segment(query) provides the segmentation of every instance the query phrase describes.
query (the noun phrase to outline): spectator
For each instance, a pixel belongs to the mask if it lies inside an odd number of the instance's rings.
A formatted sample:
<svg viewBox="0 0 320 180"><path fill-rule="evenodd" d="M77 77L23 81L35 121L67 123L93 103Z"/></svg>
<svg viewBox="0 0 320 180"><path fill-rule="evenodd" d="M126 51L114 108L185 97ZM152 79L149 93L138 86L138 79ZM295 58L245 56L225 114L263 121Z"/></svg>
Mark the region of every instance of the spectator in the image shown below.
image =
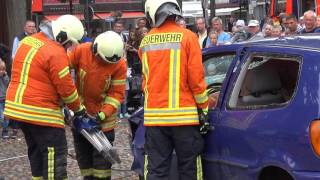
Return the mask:
<svg viewBox="0 0 320 180"><path fill-rule="evenodd" d="M17 49L20 41L25 37L33 34L37 32L35 24L35 22L30 20L27 20L24 27L24 32L23 32L14 38L12 49L12 54L11 56L12 60L13 60Z"/></svg>
<svg viewBox="0 0 320 180"><path fill-rule="evenodd" d="M6 71L9 77L10 77L11 73L11 53L9 48L5 45L1 43L0 44L0 59L1 59L5 62L6 66Z"/></svg>
<svg viewBox="0 0 320 180"><path fill-rule="evenodd" d="M273 28L272 25L268 24L265 24L263 28L263 31L262 31L264 35L264 38L272 37L272 32Z"/></svg>
<svg viewBox="0 0 320 180"><path fill-rule="evenodd" d="M210 46L208 47L212 47L217 46L217 42L218 34L214 31L210 31L209 33L209 37L211 41Z"/></svg>
<svg viewBox="0 0 320 180"><path fill-rule="evenodd" d="M316 28L317 26L319 29L320 25L320 16L317 16L316 24Z"/></svg>
<svg viewBox="0 0 320 180"><path fill-rule="evenodd" d="M238 30L239 31L235 33L231 40L232 43L237 42L241 42L247 40L248 35L245 30L245 24L244 20L239 19L239 21L238 19L235 25Z"/></svg>
<svg viewBox="0 0 320 180"><path fill-rule="evenodd" d="M128 38L124 33L123 35L124 28L124 24L122 20L117 20L114 22L113 31L117 33L121 36L121 37L124 43L126 43L128 39Z"/></svg>
<svg viewBox="0 0 320 180"><path fill-rule="evenodd" d="M145 27L149 29L149 26L147 22L146 18L142 17L144 18L139 18L137 21L137 27L135 28L140 29L144 27Z"/></svg>
<svg viewBox="0 0 320 180"><path fill-rule="evenodd" d="M280 25L282 26L281 30L282 28L284 32L288 27L288 24L286 14L284 13L282 13L278 16L280 16L280 21L281 19L280 23L282 23Z"/></svg>
<svg viewBox="0 0 320 180"><path fill-rule="evenodd" d="M282 33L282 26L277 25L279 26L274 26L272 29L271 36L274 37L280 37Z"/></svg>
<svg viewBox="0 0 320 180"><path fill-rule="evenodd" d="M216 32L218 35L217 43L220 44L224 44L231 41L231 37L229 33L224 32L223 28L223 24L221 18L217 17L214 17L211 21L211 30L217 31ZM207 39L206 47L210 47L210 39Z"/></svg>
<svg viewBox="0 0 320 180"><path fill-rule="evenodd" d="M180 27L185 28L186 28L186 23L185 19L181 17L182 18L178 18L176 22Z"/></svg>
<svg viewBox="0 0 320 180"><path fill-rule="evenodd" d="M0 121L2 125L3 130L2 131L2 138L6 139L9 138L8 127L9 122L8 121L4 116L3 111L4 113L4 109L5 101L6 91L8 87L9 81L9 76L7 75L5 62L0 58Z"/></svg>
<svg viewBox="0 0 320 180"><path fill-rule="evenodd" d="M248 29L249 35L248 35L250 40L255 40L263 38L263 35L261 31L260 33L260 29L259 22L258 20L250 20L248 24Z"/></svg>
<svg viewBox="0 0 320 180"><path fill-rule="evenodd" d="M320 32L320 28L317 28L316 25L316 18L317 20L315 12L311 10L304 12L304 16L303 19L305 24L305 28L303 29L301 33L303 34L306 33L316 33Z"/></svg>
<svg viewBox="0 0 320 180"><path fill-rule="evenodd" d="M298 21L295 15L288 15L286 19L288 24L288 28L286 30L286 35L291 35L300 34L303 28L298 24Z"/></svg>
<svg viewBox="0 0 320 180"><path fill-rule="evenodd" d="M198 40L199 44L201 48L205 48L207 37L208 39L207 35L207 31L205 21L206 20L202 17L196 19L196 25Z"/></svg>

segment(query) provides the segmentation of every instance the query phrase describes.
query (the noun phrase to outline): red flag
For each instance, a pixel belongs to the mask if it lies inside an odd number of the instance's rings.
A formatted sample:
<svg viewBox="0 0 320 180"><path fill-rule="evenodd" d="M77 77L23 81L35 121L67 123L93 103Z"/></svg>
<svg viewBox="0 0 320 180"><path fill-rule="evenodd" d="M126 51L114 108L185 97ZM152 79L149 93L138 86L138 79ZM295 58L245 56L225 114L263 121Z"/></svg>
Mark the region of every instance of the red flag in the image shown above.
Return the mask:
<svg viewBox="0 0 320 180"><path fill-rule="evenodd" d="M293 4L292 0L287 0L286 5L286 13L287 15L291 15L293 12L293 6L292 2Z"/></svg>
<svg viewBox="0 0 320 180"><path fill-rule="evenodd" d="M320 0L317 0L316 3L316 8L315 8L317 15L320 15Z"/></svg>
<svg viewBox="0 0 320 180"><path fill-rule="evenodd" d="M271 5L270 12L270 16L273 17L275 12L274 13L275 9L275 0L271 0Z"/></svg>
<svg viewBox="0 0 320 180"><path fill-rule="evenodd" d="M42 12L43 10L42 4L42 0L32 0L32 5L31 9L33 13L38 12Z"/></svg>

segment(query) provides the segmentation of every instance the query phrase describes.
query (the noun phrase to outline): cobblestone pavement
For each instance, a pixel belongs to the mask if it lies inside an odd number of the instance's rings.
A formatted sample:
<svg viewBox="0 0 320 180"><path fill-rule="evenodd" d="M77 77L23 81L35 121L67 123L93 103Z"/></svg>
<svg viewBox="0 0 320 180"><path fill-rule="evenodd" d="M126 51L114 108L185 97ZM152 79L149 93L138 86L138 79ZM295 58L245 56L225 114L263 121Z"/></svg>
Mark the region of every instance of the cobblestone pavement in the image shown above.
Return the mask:
<svg viewBox="0 0 320 180"><path fill-rule="evenodd" d="M23 135L21 131L19 131L17 139L0 139L0 180L2 176L7 180L27 180L31 179L31 175L29 163L27 155L27 149ZM139 179L136 173L130 170L131 164L133 159L130 148L129 140L131 135L127 121L124 119L118 122L118 126L115 131L116 133L116 138L114 144L120 155L121 161L122 161L120 165L114 165L112 168L112 180L137 180ZM67 136L68 144L68 172L69 180L81 180L80 172L78 167L77 162L74 158L74 151L72 137L69 127L66 127Z"/></svg>

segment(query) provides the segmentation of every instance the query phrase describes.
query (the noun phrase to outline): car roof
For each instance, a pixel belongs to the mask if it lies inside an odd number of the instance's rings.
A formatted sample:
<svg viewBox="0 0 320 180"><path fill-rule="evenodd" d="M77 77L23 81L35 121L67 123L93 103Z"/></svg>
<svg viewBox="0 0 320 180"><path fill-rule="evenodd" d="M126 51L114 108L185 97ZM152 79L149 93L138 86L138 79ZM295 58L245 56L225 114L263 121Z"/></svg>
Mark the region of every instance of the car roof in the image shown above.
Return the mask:
<svg viewBox="0 0 320 180"><path fill-rule="evenodd" d="M281 48L285 47L288 48L296 48L303 49L307 50L320 51L320 33L318 34L314 33L312 34L306 34L293 36L289 36L273 38L265 38L257 40L251 40L238 43L236 43L228 45L221 45L224 46L246 47L257 46L279 47ZM205 49L203 51L204 55L208 53L213 49L217 47L213 47Z"/></svg>

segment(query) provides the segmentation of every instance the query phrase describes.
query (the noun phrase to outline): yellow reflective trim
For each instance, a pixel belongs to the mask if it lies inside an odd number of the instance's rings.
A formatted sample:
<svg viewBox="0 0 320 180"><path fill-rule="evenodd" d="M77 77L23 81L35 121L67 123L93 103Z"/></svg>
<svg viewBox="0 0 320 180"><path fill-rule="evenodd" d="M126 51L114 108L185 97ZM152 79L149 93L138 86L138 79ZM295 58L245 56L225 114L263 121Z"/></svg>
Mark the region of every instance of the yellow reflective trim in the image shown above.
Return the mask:
<svg viewBox="0 0 320 180"><path fill-rule="evenodd" d="M78 95L77 90L74 90L74 91L70 96L66 97L61 97L64 103L68 103L66 104L72 103L78 99Z"/></svg>
<svg viewBox="0 0 320 180"><path fill-rule="evenodd" d="M148 162L148 155L145 155L144 164L144 180L147 180L148 168L147 170Z"/></svg>
<svg viewBox="0 0 320 180"><path fill-rule="evenodd" d="M22 98L27 85L28 78L31 64L32 61L37 52L37 49L33 48L31 48L27 54L24 60L22 69L20 73L20 78L18 87L16 93L15 98L15 102L21 103L22 102Z"/></svg>
<svg viewBox="0 0 320 180"><path fill-rule="evenodd" d="M105 92L110 88L111 80L111 75L107 76L107 78L105 80L104 89L103 87L103 92Z"/></svg>
<svg viewBox="0 0 320 180"><path fill-rule="evenodd" d="M159 121L159 122L161 121L165 122L174 120L176 121L185 122L194 120L198 120L198 116L197 114L191 115L185 115L169 116L150 116L147 114L145 114L144 117L145 119Z"/></svg>
<svg viewBox="0 0 320 180"><path fill-rule="evenodd" d="M80 169L81 176L89 176L93 175L93 168L88 168L90 169Z"/></svg>
<svg viewBox="0 0 320 180"><path fill-rule="evenodd" d="M99 112L98 115L101 121L104 121L106 116L105 117L105 113L103 112Z"/></svg>
<svg viewBox="0 0 320 180"><path fill-rule="evenodd" d="M70 73L69 66L66 67L58 73L60 79L61 79Z"/></svg>
<svg viewBox="0 0 320 180"><path fill-rule="evenodd" d="M176 83L175 96L176 106L174 107L178 107L180 103L179 99L180 101L180 63L181 65L180 56L180 49L179 49L177 50L176 51L176 65L175 70L176 70L175 74L176 78L176 82L174 83Z"/></svg>
<svg viewBox="0 0 320 180"><path fill-rule="evenodd" d="M56 124L64 126L64 122L63 118L57 118L50 116L38 115L26 113L19 111L14 110L9 108L5 108L4 114L8 116L15 117L19 119L28 120L36 122L43 123Z"/></svg>
<svg viewBox="0 0 320 180"><path fill-rule="evenodd" d="M168 43L181 42L182 40L183 34L181 33L158 33L156 34L150 34L144 37L140 45L140 47L142 47L146 45L153 44Z"/></svg>
<svg viewBox="0 0 320 180"><path fill-rule="evenodd" d="M79 76L80 76L79 85L80 86L79 88L79 92L82 96L83 94L83 89L84 83L84 79L86 75L86 72L82 69L80 69Z"/></svg>
<svg viewBox="0 0 320 180"><path fill-rule="evenodd" d="M111 177L111 169L104 170L94 169L93 170L93 176L99 178L104 178Z"/></svg>
<svg viewBox="0 0 320 180"><path fill-rule="evenodd" d="M116 99L112 97L108 96L107 96L104 101L104 104L109 104L113 106L114 106L117 110L120 105L120 102Z"/></svg>
<svg viewBox="0 0 320 180"><path fill-rule="evenodd" d="M9 100L7 100L5 101L6 107L10 107L16 109L22 110L28 112L40 114L47 115L55 116L60 118L64 117L63 116L62 112L60 108L58 109L53 109L38 107L35 106L22 104L13 102Z"/></svg>
<svg viewBox="0 0 320 180"><path fill-rule="evenodd" d="M55 155L54 147L48 147L48 180L54 180L54 169L55 171L54 164L54 153Z"/></svg>
<svg viewBox="0 0 320 180"><path fill-rule="evenodd" d="M198 114L197 112L197 108L195 107L187 107L183 108L184 107L180 108L148 108L144 110L144 114L149 116L164 115L183 115Z"/></svg>
<svg viewBox="0 0 320 180"><path fill-rule="evenodd" d="M196 103L200 104L203 103L204 103L209 100L208 99L207 91L206 90L200 94L195 95L195 97Z"/></svg>
<svg viewBox="0 0 320 180"><path fill-rule="evenodd" d="M197 175L197 180L203 180L202 165L201 157L199 154L197 157L197 161L196 159L197 163L197 167L196 165L197 171L196 169Z"/></svg>
<svg viewBox="0 0 320 180"><path fill-rule="evenodd" d="M168 104L169 108L174 108L175 106L173 105L174 91L173 93L174 79L174 51L172 48L170 51L170 63L169 68L170 66L169 73L169 85L168 100Z"/></svg>
<svg viewBox="0 0 320 180"><path fill-rule="evenodd" d="M42 176L38 177L32 176L32 179L30 180L43 180L43 177Z"/></svg>
<svg viewBox="0 0 320 180"><path fill-rule="evenodd" d="M33 48L38 49L44 45L45 43L35 38L28 36L24 38L21 42L21 44L25 44L31 46Z"/></svg>
<svg viewBox="0 0 320 180"><path fill-rule="evenodd" d="M111 84L114 85L125 85L126 83L126 79L121 79L119 80L112 80Z"/></svg>
<svg viewBox="0 0 320 180"><path fill-rule="evenodd" d="M142 68L145 79L144 95L144 108L147 108L148 96L148 85L147 87L149 76L149 68L147 56L147 53L146 52L142 54Z"/></svg>

